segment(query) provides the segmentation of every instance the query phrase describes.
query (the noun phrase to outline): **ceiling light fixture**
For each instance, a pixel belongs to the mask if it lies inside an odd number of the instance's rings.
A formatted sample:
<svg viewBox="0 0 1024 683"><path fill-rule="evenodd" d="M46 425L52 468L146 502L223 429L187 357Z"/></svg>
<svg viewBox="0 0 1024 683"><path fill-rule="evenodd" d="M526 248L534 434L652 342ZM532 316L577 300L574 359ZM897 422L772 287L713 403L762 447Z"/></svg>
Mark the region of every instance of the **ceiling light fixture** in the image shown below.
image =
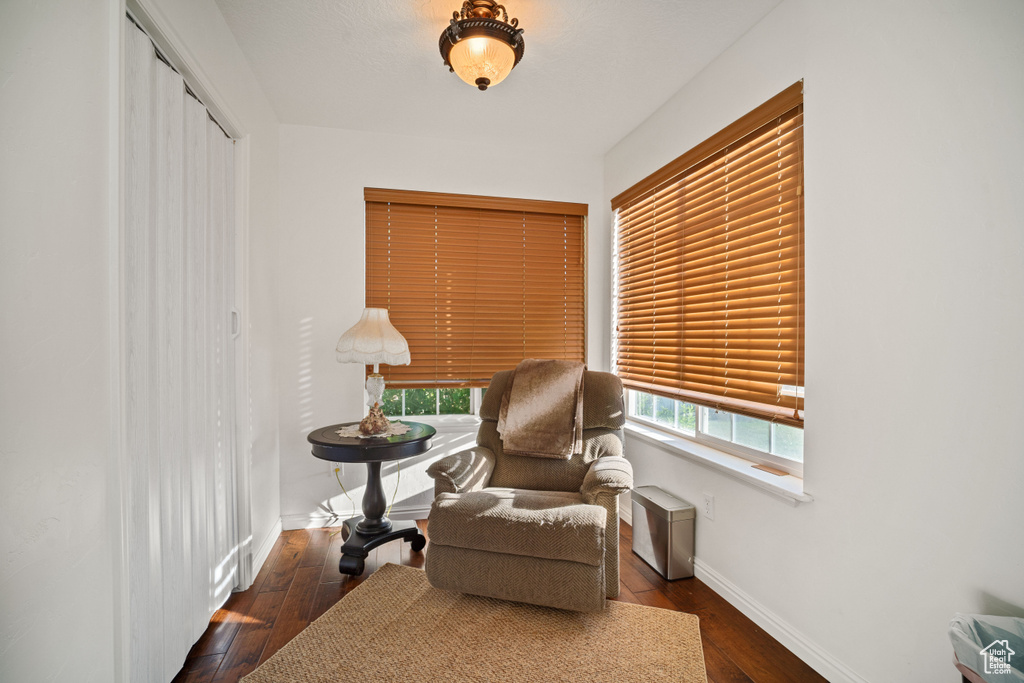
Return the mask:
<svg viewBox="0 0 1024 683"><path fill-rule="evenodd" d="M482 90L501 82L521 60L524 50L523 29L518 28L518 19L509 19L505 7L490 0L465 0L460 11L454 12L450 24L441 34L439 44L440 52L445 64L465 82Z"/></svg>

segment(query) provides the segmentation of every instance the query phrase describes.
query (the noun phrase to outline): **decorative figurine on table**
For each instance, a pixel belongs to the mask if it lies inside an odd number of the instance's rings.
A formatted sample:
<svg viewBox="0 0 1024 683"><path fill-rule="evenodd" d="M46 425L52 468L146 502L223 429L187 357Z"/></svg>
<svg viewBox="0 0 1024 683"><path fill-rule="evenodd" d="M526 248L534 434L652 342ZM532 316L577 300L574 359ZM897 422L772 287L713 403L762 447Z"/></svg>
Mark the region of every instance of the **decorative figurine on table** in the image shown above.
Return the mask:
<svg viewBox="0 0 1024 683"><path fill-rule="evenodd" d="M373 435L384 434L389 431L390 423L380 407L378 403L371 407L367 416L363 418L359 425L359 431L365 435Z"/></svg>
<svg viewBox="0 0 1024 683"><path fill-rule="evenodd" d="M358 322L341 336L336 349L338 363L353 362L373 366L373 373L367 377L365 386L368 397L369 414L359 423L359 431L364 435L388 434L391 424L380 408L385 386L384 378L377 369L380 363L392 365L408 365L411 359L407 341L389 321L387 309L365 308Z"/></svg>

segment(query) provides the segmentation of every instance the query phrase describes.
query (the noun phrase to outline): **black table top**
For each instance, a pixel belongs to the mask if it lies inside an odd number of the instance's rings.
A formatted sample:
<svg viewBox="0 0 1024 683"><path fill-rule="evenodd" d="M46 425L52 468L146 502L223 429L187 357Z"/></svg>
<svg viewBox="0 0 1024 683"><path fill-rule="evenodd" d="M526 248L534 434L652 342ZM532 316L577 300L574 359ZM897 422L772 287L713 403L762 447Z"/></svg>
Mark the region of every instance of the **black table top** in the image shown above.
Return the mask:
<svg viewBox="0 0 1024 683"><path fill-rule="evenodd" d="M431 439L436 433L436 428L426 424L402 420L401 422L410 427L410 431L401 435L364 438L338 436L336 430L358 424L358 422L338 424L318 429L310 433L307 438L312 445L312 455L322 459L337 462L375 462L397 460L426 452L431 446Z"/></svg>

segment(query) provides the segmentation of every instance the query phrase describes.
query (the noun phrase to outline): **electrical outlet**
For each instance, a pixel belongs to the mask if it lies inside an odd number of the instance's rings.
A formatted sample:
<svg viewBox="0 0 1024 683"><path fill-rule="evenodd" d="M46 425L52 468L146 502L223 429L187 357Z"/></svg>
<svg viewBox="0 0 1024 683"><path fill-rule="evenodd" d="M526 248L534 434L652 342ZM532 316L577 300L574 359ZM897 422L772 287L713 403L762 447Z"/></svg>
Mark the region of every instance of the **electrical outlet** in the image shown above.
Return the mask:
<svg viewBox="0 0 1024 683"><path fill-rule="evenodd" d="M704 491L703 496L703 515L710 520L714 520L715 507L714 496Z"/></svg>

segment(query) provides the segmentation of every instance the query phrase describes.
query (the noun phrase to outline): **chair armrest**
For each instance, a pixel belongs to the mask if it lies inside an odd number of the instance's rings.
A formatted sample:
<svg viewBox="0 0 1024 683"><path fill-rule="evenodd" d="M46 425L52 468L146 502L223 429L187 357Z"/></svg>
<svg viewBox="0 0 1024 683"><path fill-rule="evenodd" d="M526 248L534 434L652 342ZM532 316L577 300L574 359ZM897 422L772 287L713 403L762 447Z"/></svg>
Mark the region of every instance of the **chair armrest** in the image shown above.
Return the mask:
<svg viewBox="0 0 1024 683"><path fill-rule="evenodd" d="M612 456L600 457L592 463L585 477L580 490L585 502L591 504L595 503L599 494L606 493L617 495L630 490L633 484L633 474L631 465L624 457Z"/></svg>
<svg viewBox="0 0 1024 683"><path fill-rule="evenodd" d="M495 456L491 450L479 446L447 456L435 462L428 468L427 473L435 482L435 496L442 492L459 493L478 490L488 486L495 463Z"/></svg>

